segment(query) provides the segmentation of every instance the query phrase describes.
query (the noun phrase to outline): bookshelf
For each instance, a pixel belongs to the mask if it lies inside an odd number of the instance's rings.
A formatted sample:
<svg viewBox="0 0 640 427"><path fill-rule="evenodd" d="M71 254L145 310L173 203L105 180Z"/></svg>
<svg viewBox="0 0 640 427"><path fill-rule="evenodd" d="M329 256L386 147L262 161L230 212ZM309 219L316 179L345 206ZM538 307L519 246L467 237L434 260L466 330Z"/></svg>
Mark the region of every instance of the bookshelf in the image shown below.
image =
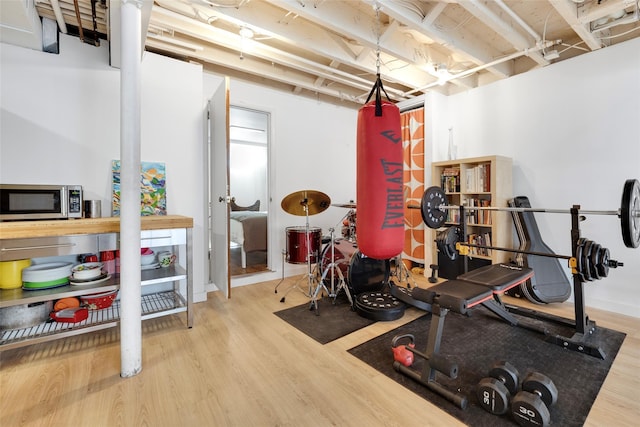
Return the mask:
<svg viewBox="0 0 640 427"><path fill-rule="evenodd" d="M474 207L507 206L512 194L512 159L501 156L481 157L432 162L432 184L442 186L450 205L465 205L467 236L470 243L507 247L513 247L511 234L512 228L512 220L509 212L483 211L473 209ZM468 261L469 270L493 263L507 262L510 254L505 252L471 248ZM433 262L439 264L439 277L452 279L463 273L463 263L461 257L453 262L440 254L433 244ZM453 209L448 211L446 226L459 224L459 210ZM437 230L432 230L431 242L435 240Z"/></svg>

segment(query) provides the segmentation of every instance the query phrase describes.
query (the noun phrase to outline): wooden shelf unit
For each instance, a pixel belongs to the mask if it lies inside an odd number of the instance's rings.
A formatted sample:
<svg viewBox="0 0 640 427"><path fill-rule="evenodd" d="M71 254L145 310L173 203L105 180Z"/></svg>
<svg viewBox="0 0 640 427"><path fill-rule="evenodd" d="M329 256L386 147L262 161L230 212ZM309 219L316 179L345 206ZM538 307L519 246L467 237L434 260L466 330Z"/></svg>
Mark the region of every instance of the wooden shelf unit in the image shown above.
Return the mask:
<svg viewBox="0 0 640 427"><path fill-rule="evenodd" d="M512 196L512 161L509 157L497 156L481 157L442 161L432 163L432 185L440 185L444 190L450 205L465 205L467 236L480 236L481 241L477 244L489 244L493 246L512 247L512 220L509 212L483 211L473 209L474 206L508 207L508 201ZM481 250L472 251L474 260L481 260L475 265L504 262L508 260L510 254L499 251L489 251L483 254ZM450 210L446 225L455 225L459 223L458 210ZM443 261L434 244L433 255L433 263L441 265ZM432 230L431 242L435 240L437 230Z"/></svg>

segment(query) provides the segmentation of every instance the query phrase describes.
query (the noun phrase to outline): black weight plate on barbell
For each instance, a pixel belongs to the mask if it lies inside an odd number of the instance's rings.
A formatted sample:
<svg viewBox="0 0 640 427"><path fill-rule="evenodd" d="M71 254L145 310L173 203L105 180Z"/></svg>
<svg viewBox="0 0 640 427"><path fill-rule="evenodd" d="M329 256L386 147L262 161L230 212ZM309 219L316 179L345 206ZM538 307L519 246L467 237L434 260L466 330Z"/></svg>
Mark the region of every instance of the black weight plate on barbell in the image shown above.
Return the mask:
<svg viewBox="0 0 640 427"><path fill-rule="evenodd" d="M457 227L452 226L442 230L438 230L436 240L436 244L439 251L443 253L449 260L454 261L458 258L458 252L456 248L456 244L460 241L460 235L459 231Z"/></svg>
<svg viewBox="0 0 640 427"><path fill-rule="evenodd" d="M378 321L389 321L398 319L403 316L406 307L405 303L401 301L397 298L390 294L385 292L373 291L375 292L365 292L358 295L355 302L355 308L359 315L368 319Z"/></svg>
<svg viewBox="0 0 640 427"><path fill-rule="evenodd" d="M591 248L591 253L589 257L589 266L591 277L596 280L600 279L601 275L599 274L598 265L600 263L601 249L601 245L594 242Z"/></svg>
<svg viewBox="0 0 640 427"><path fill-rule="evenodd" d="M623 240L626 246L630 248L636 248L640 246L640 216L636 216L640 209L640 182L636 179L629 179L625 181L623 189L620 212L621 228Z"/></svg>
<svg viewBox="0 0 640 427"><path fill-rule="evenodd" d="M609 267L610 251L606 248L602 247L600 250L599 263L597 264L598 274L603 278L607 277L609 272Z"/></svg>
<svg viewBox="0 0 640 427"><path fill-rule="evenodd" d="M583 282L587 280L583 272L584 268L583 258L584 246L587 240L583 238L579 238L577 242L576 253L575 257L576 261L576 271L580 278Z"/></svg>
<svg viewBox="0 0 640 427"><path fill-rule="evenodd" d="M443 190L439 187L435 186L431 186L425 191L421 200L421 213L424 223L430 228L435 229L439 228L444 224L447 215L445 211L440 209L440 206L447 204L447 199Z"/></svg>
<svg viewBox="0 0 640 427"><path fill-rule="evenodd" d="M582 260L582 269L583 267L582 273L586 281L592 281L593 279L591 276L589 264L590 260L589 256L590 256L592 246L593 242L585 239L583 247L582 256L581 262Z"/></svg>

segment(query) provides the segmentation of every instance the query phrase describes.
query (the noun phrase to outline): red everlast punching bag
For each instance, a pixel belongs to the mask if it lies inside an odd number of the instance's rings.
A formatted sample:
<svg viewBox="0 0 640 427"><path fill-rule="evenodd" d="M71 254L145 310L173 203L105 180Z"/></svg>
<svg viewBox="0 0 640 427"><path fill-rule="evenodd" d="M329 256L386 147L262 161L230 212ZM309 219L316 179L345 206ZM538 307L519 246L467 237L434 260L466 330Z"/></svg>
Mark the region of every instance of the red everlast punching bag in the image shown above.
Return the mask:
<svg viewBox="0 0 640 427"><path fill-rule="evenodd" d="M357 135L357 199L356 206L357 210L356 223L358 248L365 256L376 259L390 259L402 253L404 241L403 157L400 114L399 109L395 104L381 99L381 89L388 96L382 87L382 83L379 75L369 97L376 92L376 99L365 104L358 112Z"/></svg>

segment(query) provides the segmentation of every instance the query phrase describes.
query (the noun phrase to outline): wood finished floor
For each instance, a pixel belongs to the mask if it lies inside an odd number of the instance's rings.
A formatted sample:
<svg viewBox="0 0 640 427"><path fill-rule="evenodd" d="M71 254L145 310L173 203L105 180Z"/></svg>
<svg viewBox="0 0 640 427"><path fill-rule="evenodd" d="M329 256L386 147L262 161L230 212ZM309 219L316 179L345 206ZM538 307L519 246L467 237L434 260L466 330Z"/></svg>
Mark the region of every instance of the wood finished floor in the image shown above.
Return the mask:
<svg viewBox="0 0 640 427"><path fill-rule="evenodd" d="M0 353L0 426L281 426L457 426L462 424L444 412L348 354L347 349L412 320L422 313L410 308L403 318L392 322L379 322L326 345L320 345L271 313L308 301L299 291L290 292L284 304L279 302L286 285L295 281L295 277L282 284L278 294L274 294L275 281L232 289L232 299L224 300L218 293L210 294L207 302L195 304L195 327L186 329L184 314L150 320L143 322L143 371L133 378L120 378L119 330L114 329L7 351ZM587 420L586 426L636 426L640 417L640 405L637 394L640 389L640 319L589 309L590 317L602 325L628 334ZM551 312L571 317L573 310L571 303L553 307Z"/></svg>

